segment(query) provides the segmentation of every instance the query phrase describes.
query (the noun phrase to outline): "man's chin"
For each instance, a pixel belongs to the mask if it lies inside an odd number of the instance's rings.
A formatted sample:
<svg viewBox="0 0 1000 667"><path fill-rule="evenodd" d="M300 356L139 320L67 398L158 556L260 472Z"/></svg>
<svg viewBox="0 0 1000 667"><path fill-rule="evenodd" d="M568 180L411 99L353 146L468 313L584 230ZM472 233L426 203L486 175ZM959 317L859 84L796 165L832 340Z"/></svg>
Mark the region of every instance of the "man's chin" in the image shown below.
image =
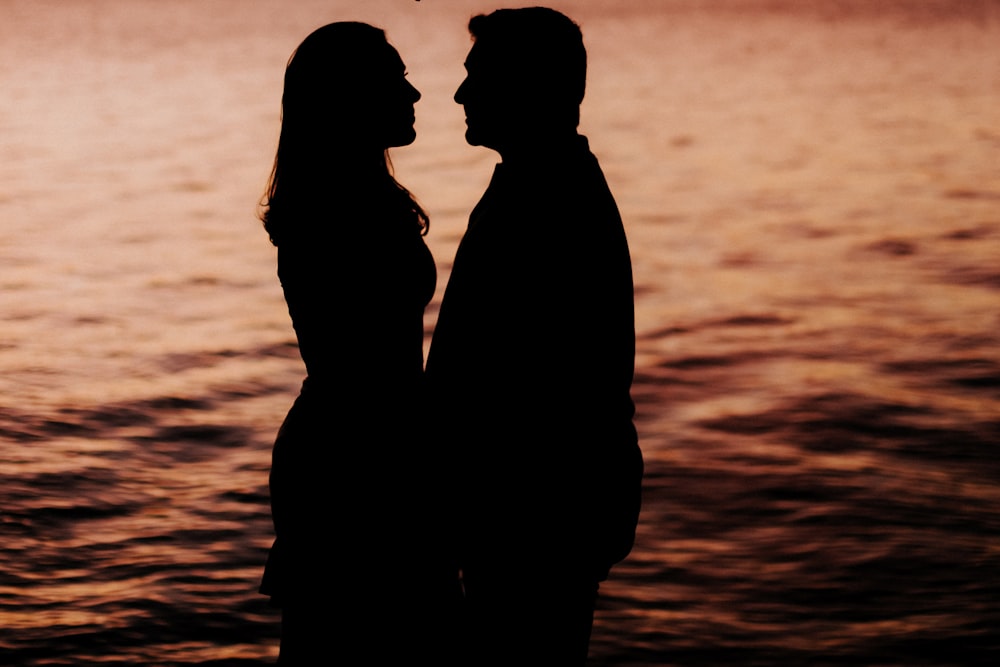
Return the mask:
<svg viewBox="0 0 1000 667"><path fill-rule="evenodd" d="M471 127L467 127L465 134L465 138L468 144L474 146L479 146L491 149L496 151L495 142L491 141L489 137L481 132Z"/></svg>
<svg viewBox="0 0 1000 667"><path fill-rule="evenodd" d="M465 132L465 138L468 144L474 146L478 146L482 145L481 141L478 134L475 130L471 128L467 128Z"/></svg>

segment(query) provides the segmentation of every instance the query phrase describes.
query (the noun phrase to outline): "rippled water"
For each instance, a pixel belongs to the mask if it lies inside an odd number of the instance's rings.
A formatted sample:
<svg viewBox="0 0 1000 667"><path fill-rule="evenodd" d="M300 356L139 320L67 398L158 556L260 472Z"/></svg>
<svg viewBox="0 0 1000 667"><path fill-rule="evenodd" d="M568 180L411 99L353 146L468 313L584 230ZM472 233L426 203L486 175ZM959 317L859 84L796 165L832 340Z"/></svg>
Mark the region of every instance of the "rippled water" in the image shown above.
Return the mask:
<svg viewBox="0 0 1000 667"><path fill-rule="evenodd" d="M1000 56L1000 2L861 2L581 0L554 4L581 20L591 53L591 76L582 124L616 191L633 247L639 348L635 394L648 473L638 547L605 586L592 648L593 665L992 664L1000 657ZM274 253L253 217L275 145L282 64L303 35L330 19L359 18L386 26L421 91L417 144L394 155L398 177L418 194L434 218L430 238L443 284L466 217L488 180L495 155L462 143L462 110L450 101L468 44L464 24L471 13L514 3L471 0L277 1L0 0L0 217L0 370L0 665L260 665L276 654L277 618L255 591L270 533L265 486L271 441L303 374L274 272Z"/></svg>

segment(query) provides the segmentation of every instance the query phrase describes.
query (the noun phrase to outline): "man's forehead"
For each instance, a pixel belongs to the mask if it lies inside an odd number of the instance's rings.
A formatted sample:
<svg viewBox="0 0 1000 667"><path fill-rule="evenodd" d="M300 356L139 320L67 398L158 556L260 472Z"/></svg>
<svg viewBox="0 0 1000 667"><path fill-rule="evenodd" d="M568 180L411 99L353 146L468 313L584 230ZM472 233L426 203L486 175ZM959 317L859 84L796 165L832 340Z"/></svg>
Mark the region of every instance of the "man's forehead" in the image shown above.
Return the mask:
<svg viewBox="0 0 1000 667"><path fill-rule="evenodd" d="M485 59L483 55L483 49L480 43L476 41L471 48L465 59L465 63L466 68L482 66Z"/></svg>
<svg viewBox="0 0 1000 667"><path fill-rule="evenodd" d="M499 73L507 72L517 65L503 46L492 42L484 44L479 41L475 41L467 56L464 63L467 70L476 70L480 72Z"/></svg>

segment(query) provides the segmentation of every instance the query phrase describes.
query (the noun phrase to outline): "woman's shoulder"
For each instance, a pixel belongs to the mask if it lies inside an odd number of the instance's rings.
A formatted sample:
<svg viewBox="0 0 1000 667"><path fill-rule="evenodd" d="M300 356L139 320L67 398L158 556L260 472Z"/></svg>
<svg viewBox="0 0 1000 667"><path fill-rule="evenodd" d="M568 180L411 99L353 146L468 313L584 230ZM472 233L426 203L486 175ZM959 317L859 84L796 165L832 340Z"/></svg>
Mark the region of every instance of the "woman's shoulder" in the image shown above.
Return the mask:
<svg viewBox="0 0 1000 667"><path fill-rule="evenodd" d="M337 217L311 220L309 226L286 233L278 242L277 249L279 275L284 272L309 268L313 269L336 270L336 267L349 268L385 262L396 263L404 260L409 256L423 253L424 242L420 227L415 220L399 216L388 216L372 212L366 216L361 214L342 219Z"/></svg>

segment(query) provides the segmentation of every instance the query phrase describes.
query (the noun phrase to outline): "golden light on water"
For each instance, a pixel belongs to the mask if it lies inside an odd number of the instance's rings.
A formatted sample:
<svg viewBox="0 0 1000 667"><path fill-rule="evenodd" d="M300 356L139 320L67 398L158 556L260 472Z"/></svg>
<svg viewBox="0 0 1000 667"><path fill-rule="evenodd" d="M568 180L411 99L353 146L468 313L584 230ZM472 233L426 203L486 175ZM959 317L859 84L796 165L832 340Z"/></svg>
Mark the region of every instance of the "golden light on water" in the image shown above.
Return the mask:
<svg viewBox="0 0 1000 667"><path fill-rule="evenodd" d="M991 662L1000 652L992 631L1000 622L995 572L1000 564L1000 361L1000 160L1000 4L984 2L581 2L554 3L581 21L591 56L583 127L611 182L629 232L636 280L638 425L648 468L637 549L604 586L592 647L592 665L927 663L930 648ZM450 99L462 76L468 15L512 2L296 2L143 3L8 2L0 29L1 147L0 309L4 318L0 355L0 554L0 648L14 665L114 663L185 665L210 660L263 665L276 651L277 622L255 589L270 535L266 490L270 443L303 377L269 245L254 215L275 147L282 67L295 44L314 27L337 18L360 18L384 25L424 97L417 107L418 142L393 154L397 175L429 209L441 291L468 214L488 181L496 155L463 144L461 109Z"/></svg>

